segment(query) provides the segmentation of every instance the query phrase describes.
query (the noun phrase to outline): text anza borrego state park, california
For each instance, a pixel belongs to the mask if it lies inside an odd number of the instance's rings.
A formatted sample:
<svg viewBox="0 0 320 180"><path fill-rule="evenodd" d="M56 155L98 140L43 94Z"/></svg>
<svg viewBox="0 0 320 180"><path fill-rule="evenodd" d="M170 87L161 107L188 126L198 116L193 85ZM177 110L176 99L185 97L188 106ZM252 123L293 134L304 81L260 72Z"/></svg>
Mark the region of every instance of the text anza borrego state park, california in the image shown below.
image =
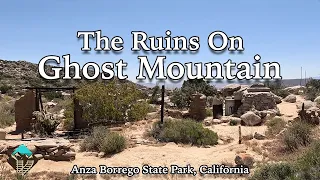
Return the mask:
<svg viewBox="0 0 320 180"><path fill-rule="evenodd" d="M74 165L69 174L94 174L125 175L129 177L137 176L141 174L144 175L162 175L171 174L196 176L198 173L202 176L206 175L225 174L249 174L250 172L249 168L245 166L241 166L231 167L223 165L214 164L212 165L202 165L197 168L190 165L185 166L171 165L169 167L163 166L156 166L144 165L141 167L114 167L103 165L99 165L99 168L93 167L87 167Z"/></svg>
<svg viewBox="0 0 320 180"><path fill-rule="evenodd" d="M248 62L244 62L237 64L229 60L222 64L218 62L198 63L189 62L183 64L179 62L172 62L166 67L163 66L167 56L157 56L154 63L150 63L150 59L146 56L137 56L139 63L139 70L136 80L154 79L159 80L167 80L165 79L177 80L182 79L186 75L188 79L223 80L223 79L232 80L237 79L241 80L260 79L281 79L280 70L280 63L274 62L260 63L261 57L259 54L253 55L254 62L251 66ZM90 80L100 77L106 80L111 79L116 75L120 80L129 78L124 73L124 68L128 68L128 63L121 59L117 63L109 62L105 62L100 66L94 62L88 62L82 67L76 62L71 62L71 54L66 54L61 57L54 55L45 56L40 60L38 69L40 74L43 78L51 80L60 79L80 79L83 77ZM161 52L165 51L170 52L188 52L192 54L200 50L200 37L194 36L189 38L182 36L171 37L172 32L167 30L164 37L148 36L144 31L132 31L132 44L131 51L135 52L140 51L144 51ZM124 46L124 40L119 36L112 37L102 36L102 32L100 30L96 31L77 31L77 37L83 39L83 44L82 51L91 51L92 49L89 42L90 38L95 40L95 46L94 51L112 51L119 52L123 50ZM226 50L233 52L236 51L244 51L244 42L241 36L236 36L228 37L223 31L214 31L207 36L207 44L211 51L220 53ZM48 74L45 71L45 65L49 62L55 61L59 66L52 67L52 73ZM70 78L70 68L74 67L74 76ZM219 38L222 42L219 46L214 41ZM63 73L63 77L59 76Z"/></svg>

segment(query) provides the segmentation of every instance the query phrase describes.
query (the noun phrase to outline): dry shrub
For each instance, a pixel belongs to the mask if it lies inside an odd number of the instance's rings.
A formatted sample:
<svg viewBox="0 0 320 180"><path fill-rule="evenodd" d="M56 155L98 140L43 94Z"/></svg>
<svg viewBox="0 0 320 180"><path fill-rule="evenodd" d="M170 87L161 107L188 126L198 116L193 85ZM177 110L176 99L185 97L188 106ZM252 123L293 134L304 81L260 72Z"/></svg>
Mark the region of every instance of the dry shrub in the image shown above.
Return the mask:
<svg viewBox="0 0 320 180"><path fill-rule="evenodd" d="M154 123L153 127L151 131L151 135L158 140L164 142L172 142L185 144L200 145L216 145L218 140L218 136L215 132L203 127L201 123L196 122L192 120L187 119L183 120L171 120L167 119L169 120L164 120L164 124L161 124L161 121Z"/></svg>
<svg viewBox="0 0 320 180"><path fill-rule="evenodd" d="M126 138L119 134L114 132L110 132L106 127L100 126L98 127L94 127L92 133L84 139L80 146L80 150L83 151L94 151L103 152L106 154L104 155L114 154L120 152L124 150L126 146Z"/></svg>
<svg viewBox="0 0 320 180"><path fill-rule="evenodd" d="M3 99L5 100L0 101L0 128L8 127L9 126L13 125L15 121L14 106L14 101L7 101L4 97Z"/></svg>
<svg viewBox="0 0 320 180"><path fill-rule="evenodd" d="M286 123L282 118L278 117L275 117L266 123L267 127L266 135L269 137L273 137L278 134L285 128L286 124Z"/></svg>
<svg viewBox="0 0 320 180"><path fill-rule="evenodd" d="M290 151L293 151L297 149L301 146L306 146L311 142L312 138L312 128L309 124L302 122L294 122L285 132L283 136L283 142L285 146L285 150L286 149Z"/></svg>
<svg viewBox="0 0 320 180"><path fill-rule="evenodd" d="M257 169L254 173L249 179L250 180L288 180L294 177L294 173L295 171L294 167L290 164L286 163L278 163L276 164L267 164Z"/></svg>

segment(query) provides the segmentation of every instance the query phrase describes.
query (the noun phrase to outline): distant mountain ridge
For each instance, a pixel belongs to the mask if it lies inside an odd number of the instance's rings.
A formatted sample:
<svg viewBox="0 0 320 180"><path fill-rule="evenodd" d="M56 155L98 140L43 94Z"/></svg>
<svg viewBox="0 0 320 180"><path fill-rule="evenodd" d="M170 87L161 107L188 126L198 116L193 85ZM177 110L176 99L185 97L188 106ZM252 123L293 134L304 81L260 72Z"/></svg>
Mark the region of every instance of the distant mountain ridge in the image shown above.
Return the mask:
<svg viewBox="0 0 320 180"><path fill-rule="evenodd" d="M226 81L212 82L210 83L216 87L216 88L220 89L229 84L235 84L250 85L254 83L257 83L257 81L252 80L248 81L244 80L242 81ZM306 79L281 79L283 86L288 87L293 86L297 86L301 85L303 86L307 83L310 78ZM180 83L168 83L166 84L166 88L169 89L179 88L181 87L183 82L178 82ZM154 83L148 83L138 82L138 84L151 88L155 86L157 85ZM320 77L314 77L311 79L320 79ZM263 82L262 80L261 82Z"/></svg>
<svg viewBox="0 0 320 180"><path fill-rule="evenodd" d="M64 80L60 79L56 80L47 80L41 77L38 71L38 65L30 62L24 61L17 61L1 60L0 58L0 85L5 85L13 87L13 89L20 90L28 86L39 87L77 87L80 85L90 81L85 79L79 80ZM50 69L54 66L47 65L45 68L45 72L52 75L53 71ZM120 82L134 83L131 81L127 80L118 80L116 76L114 79ZM139 89L146 87L135 83ZM74 71L70 70L70 76L73 76ZM62 73L60 73L60 77L64 76L62 71ZM89 70L89 75L94 72Z"/></svg>

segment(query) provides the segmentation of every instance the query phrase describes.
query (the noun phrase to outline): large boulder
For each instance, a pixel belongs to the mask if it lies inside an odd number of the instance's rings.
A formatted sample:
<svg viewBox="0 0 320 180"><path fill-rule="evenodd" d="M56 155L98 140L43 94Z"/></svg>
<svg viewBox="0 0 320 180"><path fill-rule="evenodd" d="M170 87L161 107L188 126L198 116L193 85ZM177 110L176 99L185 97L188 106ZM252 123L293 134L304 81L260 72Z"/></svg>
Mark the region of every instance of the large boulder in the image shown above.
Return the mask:
<svg viewBox="0 0 320 180"><path fill-rule="evenodd" d="M291 94L286 97L284 99L285 102L294 103L296 102L296 96L292 94Z"/></svg>
<svg viewBox="0 0 320 180"><path fill-rule="evenodd" d="M251 111L246 112L245 114L241 115L240 119L241 119L244 124L250 126L254 126L260 124L262 121L262 119L257 115L253 112Z"/></svg>
<svg viewBox="0 0 320 180"><path fill-rule="evenodd" d="M316 103L309 100L305 100L307 101L304 101L296 105L297 109L301 110L302 108L302 104L304 104L304 109L307 109L305 110L312 108L312 107L316 107Z"/></svg>
<svg viewBox="0 0 320 180"><path fill-rule="evenodd" d="M293 94L298 95L303 93L306 89L306 87L304 86L291 86L293 87L288 87L284 89L286 91Z"/></svg>
<svg viewBox="0 0 320 180"><path fill-rule="evenodd" d="M237 84L229 84L227 85L221 89L222 94L225 96L231 96L234 92L239 90L241 89L241 85Z"/></svg>

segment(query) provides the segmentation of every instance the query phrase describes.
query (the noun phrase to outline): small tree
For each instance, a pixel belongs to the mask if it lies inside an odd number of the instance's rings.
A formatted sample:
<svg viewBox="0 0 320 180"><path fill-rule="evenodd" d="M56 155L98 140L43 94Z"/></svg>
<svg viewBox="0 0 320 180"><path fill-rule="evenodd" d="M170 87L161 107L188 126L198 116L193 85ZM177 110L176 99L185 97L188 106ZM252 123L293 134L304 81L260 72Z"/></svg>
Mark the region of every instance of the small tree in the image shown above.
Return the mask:
<svg viewBox="0 0 320 180"><path fill-rule="evenodd" d="M152 88L152 94L150 99L150 103L152 104L156 104L158 100L160 91L160 88L157 84L156 86Z"/></svg>
<svg viewBox="0 0 320 180"><path fill-rule="evenodd" d="M196 79L192 80L190 79L186 81L184 81L184 82L181 88L182 89L176 89L170 99L178 108L187 107L189 106L191 102L192 94L197 93L195 92L201 93L207 96L213 96L218 93L217 92L216 88L207 82L202 79Z"/></svg>
<svg viewBox="0 0 320 180"><path fill-rule="evenodd" d="M123 121L127 119L135 119L138 117L137 114L139 114L139 118L146 115L144 112L133 112L138 111L145 108L139 108L140 105L144 106L144 104L138 103L137 105L140 96L140 92L134 84L128 83L117 83L114 81L109 82L111 83L105 84L99 82L91 83L84 86L76 92L76 96L79 100L83 108L83 115L86 120L90 122L100 122L112 120L115 121ZM130 115L134 115L134 117L130 117ZM128 118L127 113L129 116Z"/></svg>

